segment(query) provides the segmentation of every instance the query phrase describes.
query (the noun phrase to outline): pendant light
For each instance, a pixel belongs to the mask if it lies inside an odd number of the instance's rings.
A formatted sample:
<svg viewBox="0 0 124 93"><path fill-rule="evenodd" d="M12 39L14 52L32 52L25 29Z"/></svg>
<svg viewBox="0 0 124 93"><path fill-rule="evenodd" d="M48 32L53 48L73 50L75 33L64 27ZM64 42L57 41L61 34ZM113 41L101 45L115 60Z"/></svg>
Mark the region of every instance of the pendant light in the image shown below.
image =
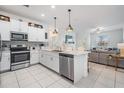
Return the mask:
<svg viewBox="0 0 124 93"><path fill-rule="evenodd" d="M67 30L67 32L72 32L74 30L71 25L70 22L71 24L70 17L71 9L68 9L69 17L69 24Z"/></svg>
<svg viewBox="0 0 124 93"><path fill-rule="evenodd" d="M53 33L54 35L58 35L58 33L56 27L56 17L54 17L55 22L54 25L55 26L54 29Z"/></svg>

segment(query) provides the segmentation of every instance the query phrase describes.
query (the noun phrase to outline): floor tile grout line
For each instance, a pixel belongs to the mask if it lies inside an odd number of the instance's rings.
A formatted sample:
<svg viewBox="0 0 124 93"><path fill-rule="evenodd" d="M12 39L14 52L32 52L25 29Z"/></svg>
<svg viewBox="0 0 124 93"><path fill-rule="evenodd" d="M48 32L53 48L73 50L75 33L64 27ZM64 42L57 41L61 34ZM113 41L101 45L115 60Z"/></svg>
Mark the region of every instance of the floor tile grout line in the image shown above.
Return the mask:
<svg viewBox="0 0 124 93"><path fill-rule="evenodd" d="M39 83L37 79L35 79L35 78L31 73L31 72L26 69L29 73L35 80L38 84L38 86L39 84L42 89L44 87Z"/></svg>
<svg viewBox="0 0 124 93"><path fill-rule="evenodd" d="M51 85L57 82L63 78L60 74L60 78L60 79L57 80L51 84L49 85ZM50 74L46 74L49 76L52 78ZM59 74L55 73L57 72L51 72L57 74L58 76ZM60 85L64 87L63 85L59 83ZM48 85L47 87L49 87ZM71 86L71 85L70 84L70 86Z"/></svg>
<svg viewBox="0 0 124 93"><path fill-rule="evenodd" d="M107 69L107 67L110 67L106 65L104 69ZM114 79L114 83L113 87L115 87L115 81ZM102 72L103 72L103 71L102 70ZM102 73L101 72L101 74L102 74Z"/></svg>
<svg viewBox="0 0 124 93"><path fill-rule="evenodd" d="M43 87L39 82L39 80L35 79L35 78L32 73L30 73L31 72L26 69L28 71L36 81L41 87L42 89ZM48 73L47 75L49 76ZM54 83L57 81L53 82ZM51 78L52 78L52 77L51 76Z"/></svg>
<svg viewBox="0 0 124 93"><path fill-rule="evenodd" d="M45 87L47 88L52 85L58 82L61 78L57 80ZM61 85L61 84L60 83L60 85Z"/></svg>
<svg viewBox="0 0 124 93"><path fill-rule="evenodd" d="M60 80L61 78L57 80L45 87L46 88L47 88L51 85L54 84ZM44 87L37 81L39 80L36 80L32 74L29 72L31 71L28 71L39 84L42 86L40 87ZM49 74L46 75L50 76L52 78ZM60 85L61 85L61 84L60 83Z"/></svg>
<svg viewBox="0 0 124 93"><path fill-rule="evenodd" d="M20 85L18 79L16 72L14 72L15 74L18 85L19 89L20 87Z"/></svg>
<svg viewBox="0 0 124 93"><path fill-rule="evenodd" d="M98 77L97 77L93 86L94 87L98 79L101 75L103 71L105 68L103 68L99 73ZM105 67L106 67L106 66L105 65Z"/></svg>
<svg viewBox="0 0 124 93"><path fill-rule="evenodd" d="M34 76L29 72L31 71L28 71L25 67L24 69L32 76ZM34 78L33 78L33 79L37 80ZM36 80L36 82L37 82L37 81ZM21 88L21 87L20 86L20 88Z"/></svg>
<svg viewBox="0 0 124 93"><path fill-rule="evenodd" d="M114 88L116 88L116 81L117 71L114 70L114 74L115 72L114 77ZM110 66L105 66L108 67ZM113 68L113 67L112 66L112 68ZM106 67L106 69L107 69L107 68Z"/></svg>
<svg viewBox="0 0 124 93"><path fill-rule="evenodd" d="M52 83L45 87L46 88L47 88L51 85L59 81L61 78L57 80L56 80ZM49 76L53 79L48 73L47 75Z"/></svg>
<svg viewBox="0 0 124 93"><path fill-rule="evenodd" d="M61 78L55 81L49 85L44 88L47 88L51 85L59 81ZM32 74L29 72L31 71L28 71L39 84L42 86L40 87L44 87L37 81L39 80L36 80ZM46 75L50 76L52 78L49 74Z"/></svg>
<svg viewBox="0 0 124 93"><path fill-rule="evenodd" d="M94 84L91 86L89 86L89 88L92 87L94 87L96 82L102 73L104 71L102 70L106 68L103 68L99 73L95 80ZM93 64L93 70L94 68L96 64ZM91 66L91 68L92 68L92 67Z"/></svg>
<svg viewBox="0 0 124 93"><path fill-rule="evenodd" d="M56 83L60 80L62 79L62 77L53 83L47 86L48 87ZM59 84L63 87L65 86L60 83ZM68 86L71 87L71 86L72 85ZM64 77L63 76L63 78L64 78Z"/></svg>
<svg viewBox="0 0 124 93"><path fill-rule="evenodd" d="M65 87L65 86L59 83L61 86ZM71 86L72 85L68 86L71 87Z"/></svg>

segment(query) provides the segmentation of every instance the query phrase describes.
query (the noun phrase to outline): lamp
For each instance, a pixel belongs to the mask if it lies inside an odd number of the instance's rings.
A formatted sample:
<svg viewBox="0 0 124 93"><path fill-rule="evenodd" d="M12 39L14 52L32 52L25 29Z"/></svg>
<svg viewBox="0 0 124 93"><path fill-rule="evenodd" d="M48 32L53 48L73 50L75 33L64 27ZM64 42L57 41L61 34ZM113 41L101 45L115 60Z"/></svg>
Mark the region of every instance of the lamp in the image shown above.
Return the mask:
<svg viewBox="0 0 124 93"><path fill-rule="evenodd" d="M74 30L70 23L70 17L71 9L68 9L69 17L69 24L67 30L69 32L70 32Z"/></svg>
<svg viewBox="0 0 124 93"><path fill-rule="evenodd" d="M58 35L58 33L56 27L56 17L54 17L55 22L54 25L54 29L53 34L54 36Z"/></svg>

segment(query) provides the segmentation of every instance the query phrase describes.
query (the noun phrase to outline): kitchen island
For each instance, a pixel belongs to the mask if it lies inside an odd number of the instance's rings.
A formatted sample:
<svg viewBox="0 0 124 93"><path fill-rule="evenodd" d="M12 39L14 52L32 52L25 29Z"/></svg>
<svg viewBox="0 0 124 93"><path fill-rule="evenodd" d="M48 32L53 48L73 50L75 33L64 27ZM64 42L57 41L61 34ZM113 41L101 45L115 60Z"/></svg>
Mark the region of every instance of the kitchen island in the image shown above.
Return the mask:
<svg viewBox="0 0 124 93"><path fill-rule="evenodd" d="M46 49L48 50L41 50L40 55L40 63L45 66L54 71L67 78L71 80L75 83L79 81L81 78L86 77L87 77L88 73L88 52L84 51L58 51L50 50Z"/></svg>

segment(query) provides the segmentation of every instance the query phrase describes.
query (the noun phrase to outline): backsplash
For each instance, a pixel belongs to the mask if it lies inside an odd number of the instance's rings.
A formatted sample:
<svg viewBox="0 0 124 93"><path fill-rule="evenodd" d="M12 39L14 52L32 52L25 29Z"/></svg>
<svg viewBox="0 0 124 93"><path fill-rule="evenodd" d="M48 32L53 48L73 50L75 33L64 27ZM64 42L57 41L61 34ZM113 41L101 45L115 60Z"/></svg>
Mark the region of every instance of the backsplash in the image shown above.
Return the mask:
<svg viewBox="0 0 124 93"><path fill-rule="evenodd" d="M43 47L47 47L48 45L48 43L44 42L33 42L19 41L10 41L12 42L7 41L3 41L2 43L2 47L3 51L6 50L10 50L10 45L23 45L23 44L31 48L29 49L32 50L37 50L42 48Z"/></svg>

